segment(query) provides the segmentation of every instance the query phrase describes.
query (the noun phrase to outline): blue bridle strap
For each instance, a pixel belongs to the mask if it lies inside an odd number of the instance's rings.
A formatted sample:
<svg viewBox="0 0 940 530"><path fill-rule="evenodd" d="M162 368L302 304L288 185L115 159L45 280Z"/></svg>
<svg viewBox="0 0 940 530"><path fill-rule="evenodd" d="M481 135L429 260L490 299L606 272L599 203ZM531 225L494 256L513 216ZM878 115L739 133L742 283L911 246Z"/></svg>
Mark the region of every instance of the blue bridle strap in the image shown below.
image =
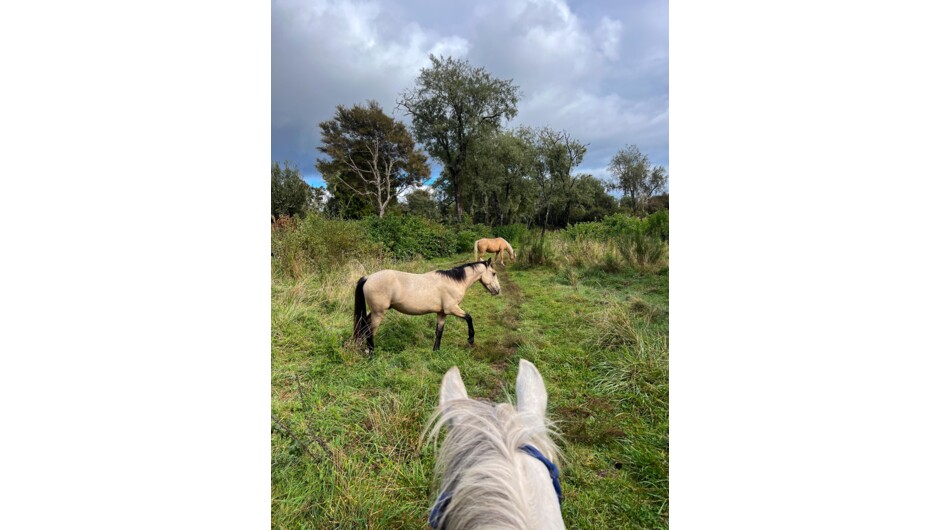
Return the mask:
<svg viewBox="0 0 940 530"><path fill-rule="evenodd" d="M450 492L442 492L432 510L429 519L429 524L431 528L437 530L439 527L441 516L444 511L449 504L452 496Z"/></svg>
<svg viewBox="0 0 940 530"><path fill-rule="evenodd" d="M560 506L562 501L562 496L559 473L558 467L546 457L535 447L527 444L520 448L522 451L542 462L548 469L552 480L552 484L559 501Z"/></svg>
<svg viewBox="0 0 940 530"><path fill-rule="evenodd" d="M542 462L547 468L550 474L552 480L552 484L557 496L560 506L562 501L562 497L559 473L558 467L533 446L527 444L519 448L520 450ZM441 522L441 516L451 501L452 495L450 492L442 492L433 507L429 519L429 524L432 529L438 530Z"/></svg>

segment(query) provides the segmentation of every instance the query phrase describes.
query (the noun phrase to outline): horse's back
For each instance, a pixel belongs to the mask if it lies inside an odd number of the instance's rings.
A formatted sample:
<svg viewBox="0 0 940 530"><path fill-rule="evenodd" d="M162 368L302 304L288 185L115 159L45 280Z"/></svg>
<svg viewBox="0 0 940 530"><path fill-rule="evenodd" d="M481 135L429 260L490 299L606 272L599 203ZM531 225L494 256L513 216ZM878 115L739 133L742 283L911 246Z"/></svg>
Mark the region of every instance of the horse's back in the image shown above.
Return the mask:
<svg viewBox="0 0 940 530"><path fill-rule="evenodd" d="M484 252L496 252L505 248L508 244L505 239L498 237L496 238L483 238L477 241L480 250Z"/></svg>
<svg viewBox="0 0 940 530"><path fill-rule="evenodd" d="M440 311L439 282L435 282L434 273L417 274L389 269L385 269L369 275L364 286L366 296L371 300L381 301L398 311L409 314L423 314Z"/></svg>
<svg viewBox="0 0 940 530"><path fill-rule="evenodd" d="M414 274L390 269L385 269L373 273L367 276L366 286L367 292L390 291L402 286L403 280L407 282L408 276L419 276Z"/></svg>

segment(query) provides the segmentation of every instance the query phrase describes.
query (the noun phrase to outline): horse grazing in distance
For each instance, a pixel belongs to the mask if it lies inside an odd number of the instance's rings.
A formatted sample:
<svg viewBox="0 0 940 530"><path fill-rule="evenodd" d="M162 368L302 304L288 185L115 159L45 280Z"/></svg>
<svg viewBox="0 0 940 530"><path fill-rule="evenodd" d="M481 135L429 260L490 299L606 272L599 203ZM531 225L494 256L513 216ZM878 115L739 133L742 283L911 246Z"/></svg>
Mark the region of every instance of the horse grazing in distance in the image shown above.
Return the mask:
<svg viewBox="0 0 940 530"><path fill-rule="evenodd" d="M459 306L468 288L478 281L493 295L499 294L500 288L495 267L490 259L466 264L447 270L438 270L420 274L415 274L393 270L382 270L359 279L355 291L354 318L354 338L357 342L367 338L367 351L371 354L374 350L374 335L389 308L410 315L420 315L434 313L438 314L434 351L439 350L446 315L453 315L464 319L468 326L468 342L472 346L474 342L474 329L471 316ZM366 314L366 301L372 313Z"/></svg>
<svg viewBox="0 0 940 530"><path fill-rule="evenodd" d="M474 260L479 260L479 256L488 253L495 253L501 265L504 265L502 253L504 250L507 251L512 261L515 262L515 254L510 244L504 238L498 237L496 238L485 238L477 240L474 245Z"/></svg>
<svg viewBox="0 0 940 530"><path fill-rule="evenodd" d="M546 417L547 396L543 379L534 365L523 359L519 363L516 385L516 408L507 403L495 404L469 399L458 368L453 366L444 376L440 390L439 406L425 433L430 432L430 439L435 439L446 425L448 432L440 449L434 472L441 490L429 516L430 528L437 530L458 530L474 528L527 529L561 529L565 527L561 512L562 497L558 465L559 452L550 435L555 433Z"/></svg>

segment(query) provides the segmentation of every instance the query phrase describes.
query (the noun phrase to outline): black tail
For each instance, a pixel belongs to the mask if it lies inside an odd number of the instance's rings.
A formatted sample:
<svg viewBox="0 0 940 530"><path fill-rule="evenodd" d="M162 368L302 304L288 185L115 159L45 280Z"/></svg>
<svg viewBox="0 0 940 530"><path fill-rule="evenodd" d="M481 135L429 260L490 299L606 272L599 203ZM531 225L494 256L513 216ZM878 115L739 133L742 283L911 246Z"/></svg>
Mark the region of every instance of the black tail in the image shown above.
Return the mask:
<svg viewBox="0 0 940 530"><path fill-rule="evenodd" d="M354 318L354 340L358 342L366 338L369 330L367 319L367 313L364 295L363 287L366 280L366 276L359 278L355 291Z"/></svg>

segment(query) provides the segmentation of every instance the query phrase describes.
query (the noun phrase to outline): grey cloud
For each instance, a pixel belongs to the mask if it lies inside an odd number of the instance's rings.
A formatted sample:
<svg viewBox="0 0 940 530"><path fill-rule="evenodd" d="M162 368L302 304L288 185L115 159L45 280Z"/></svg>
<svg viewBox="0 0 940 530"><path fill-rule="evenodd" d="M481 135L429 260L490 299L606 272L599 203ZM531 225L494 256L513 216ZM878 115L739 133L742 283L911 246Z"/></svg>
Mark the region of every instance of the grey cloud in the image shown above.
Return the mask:
<svg viewBox="0 0 940 530"><path fill-rule="evenodd" d="M572 3L572 7L562 1L485 1L459 5L425 0L413 2L296 1L274 0L272 7L272 159L296 161L306 176L313 176L319 141L318 123L331 117L337 104L350 105L375 98L390 115L400 92L412 86L420 68L427 65L429 52L466 58L501 78L513 78L523 91L517 118L510 125L548 126L567 130L590 147L579 171L600 173L616 150L634 142L657 164L668 165L668 38L665 2Z"/></svg>

